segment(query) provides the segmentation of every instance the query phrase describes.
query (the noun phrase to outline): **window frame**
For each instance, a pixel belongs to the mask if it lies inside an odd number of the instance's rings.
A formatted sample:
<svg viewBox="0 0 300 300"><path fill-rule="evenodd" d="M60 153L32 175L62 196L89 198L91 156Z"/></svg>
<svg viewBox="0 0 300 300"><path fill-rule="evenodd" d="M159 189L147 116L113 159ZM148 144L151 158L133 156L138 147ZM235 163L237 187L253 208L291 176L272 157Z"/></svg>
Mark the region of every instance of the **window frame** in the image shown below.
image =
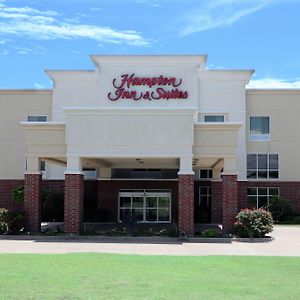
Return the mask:
<svg viewBox="0 0 300 300"><path fill-rule="evenodd" d="M280 180L280 157L279 153L247 153L246 156L246 174L247 180L263 180L261 181L269 180L273 180L275 181ZM267 155L267 168L265 169L259 168L258 163L259 155ZM248 155L256 155L256 169L252 168L248 168ZM270 168L270 156L272 155L277 155L277 158L278 168ZM276 178L270 177L270 172L272 172L273 171L278 172L278 177ZM248 172L252 172L251 171L256 173L256 178L254 178L248 177ZM259 177L259 172L265 172L267 173L267 177Z"/></svg>
<svg viewBox="0 0 300 300"><path fill-rule="evenodd" d="M275 196L271 194L270 193L270 189L277 189L278 192L276 196L280 196L280 187L267 187L263 186L261 187L253 186L255 187L250 186L250 188L248 185L247 190L247 207L251 208L253 207L249 207L249 197L256 197L256 207L254 208L258 209L265 206L258 206L259 202L259 198L262 197L266 197L267 199L267 207L269 207L269 201L272 196ZM252 195L248 193L249 189L256 189L256 195ZM259 194L259 189L265 189L267 190L267 194Z"/></svg>
<svg viewBox="0 0 300 300"><path fill-rule="evenodd" d="M262 142L271 141L271 117L267 115L251 115L253 116L249 116L249 141L256 142ZM251 131L251 118L268 118L269 122L268 122L269 124L268 125L269 133L265 134L259 133L261 134L252 134Z"/></svg>
<svg viewBox="0 0 300 300"><path fill-rule="evenodd" d="M27 118L27 122L33 123L46 122L48 121L48 116L46 115L28 115ZM45 121L32 121L28 120L32 117L35 118L45 118Z"/></svg>
<svg viewBox="0 0 300 300"><path fill-rule="evenodd" d="M225 115L223 114L205 114L203 117L204 124L205 123L225 123ZM206 118L209 117L223 117L223 121L207 121Z"/></svg>
<svg viewBox="0 0 300 300"><path fill-rule="evenodd" d="M122 221L120 217L121 213L120 214L121 210L129 209L127 210L137 209L133 207L133 198L138 197L143 197L143 207L138 209L143 209L143 220L141 221L137 221L137 223L165 223L170 224L172 220L172 194L170 190L167 190L159 192L154 192L156 191L151 192L151 190L141 190L133 191L119 190L118 195L118 222L121 223ZM159 213L158 213L160 209L168 209L169 211L169 220L166 221L162 221L158 220L159 216ZM156 197L156 207L151 208L147 208L146 199L148 197ZM147 221L147 210L152 210L156 210L156 221ZM167 207L163 207L159 206L159 197L169 197L169 206ZM121 200L120 202L121 197L129 197L131 198L130 203L130 208L125 207L120 205Z"/></svg>
<svg viewBox="0 0 300 300"><path fill-rule="evenodd" d="M211 186L199 186L198 199L198 207L202 206L201 205L201 197L205 197L206 203L207 208L208 207L211 206L212 195L212 191ZM201 189L203 192L203 190L207 191L205 193L201 193Z"/></svg>

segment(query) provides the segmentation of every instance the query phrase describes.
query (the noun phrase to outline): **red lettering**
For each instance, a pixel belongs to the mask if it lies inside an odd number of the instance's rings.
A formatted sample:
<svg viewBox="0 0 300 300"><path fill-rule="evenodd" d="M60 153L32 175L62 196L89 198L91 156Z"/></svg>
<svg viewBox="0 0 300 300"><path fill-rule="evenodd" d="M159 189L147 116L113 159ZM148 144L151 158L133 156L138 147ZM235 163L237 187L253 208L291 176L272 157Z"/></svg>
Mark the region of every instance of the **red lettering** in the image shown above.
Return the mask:
<svg viewBox="0 0 300 300"><path fill-rule="evenodd" d="M109 100L114 101L121 99L129 99L137 101L141 99L149 100L170 99L188 99L188 91L182 91L177 89L182 83L182 79L175 77L166 77L162 75L155 77L139 77L132 73L131 75L127 74L122 74L119 81L115 78L113 79L112 84L115 89L115 93L109 92L108 95ZM171 90L166 90L162 87L158 87L153 91L147 91L125 90L125 86L129 89L133 86L148 86L150 89L154 86L171 86L175 88Z"/></svg>

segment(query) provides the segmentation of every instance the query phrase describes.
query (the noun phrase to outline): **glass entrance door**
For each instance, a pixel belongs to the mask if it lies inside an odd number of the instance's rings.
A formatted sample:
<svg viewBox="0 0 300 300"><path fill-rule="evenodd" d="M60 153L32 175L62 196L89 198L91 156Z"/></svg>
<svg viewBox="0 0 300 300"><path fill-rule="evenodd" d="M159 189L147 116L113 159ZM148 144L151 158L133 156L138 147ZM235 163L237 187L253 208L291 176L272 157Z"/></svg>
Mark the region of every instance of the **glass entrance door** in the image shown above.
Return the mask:
<svg viewBox="0 0 300 300"><path fill-rule="evenodd" d="M167 223L171 223L171 193L166 191L167 192L152 192L148 190L146 191L140 192L123 191L119 193L119 221L122 221L129 216L133 216L137 222L144 222Z"/></svg>

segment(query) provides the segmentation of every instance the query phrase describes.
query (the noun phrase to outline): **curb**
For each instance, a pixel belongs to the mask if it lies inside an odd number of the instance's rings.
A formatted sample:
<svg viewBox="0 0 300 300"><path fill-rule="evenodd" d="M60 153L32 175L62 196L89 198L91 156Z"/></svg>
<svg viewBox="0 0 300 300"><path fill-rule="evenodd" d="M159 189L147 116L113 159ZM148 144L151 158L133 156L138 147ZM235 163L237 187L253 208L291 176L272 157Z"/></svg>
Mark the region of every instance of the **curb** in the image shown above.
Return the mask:
<svg viewBox="0 0 300 300"><path fill-rule="evenodd" d="M28 240L46 242L75 242L101 242L120 243L124 242L133 243L155 243L168 244L189 243L230 243L234 242L255 243L259 243L270 242L275 239L271 237L259 238L212 238L190 237L181 237L177 238L167 237L143 237L101 236L89 236L69 235L55 236L33 235L1 235L0 240Z"/></svg>

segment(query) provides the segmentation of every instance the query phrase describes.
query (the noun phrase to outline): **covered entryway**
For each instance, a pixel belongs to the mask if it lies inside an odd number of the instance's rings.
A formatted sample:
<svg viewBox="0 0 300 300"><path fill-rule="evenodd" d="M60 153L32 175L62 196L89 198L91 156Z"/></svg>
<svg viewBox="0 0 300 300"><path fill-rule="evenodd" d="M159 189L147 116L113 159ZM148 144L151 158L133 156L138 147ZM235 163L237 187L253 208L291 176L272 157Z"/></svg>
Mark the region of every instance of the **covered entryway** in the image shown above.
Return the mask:
<svg viewBox="0 0 300 300"><path fill-rule="evenodd" d="M134 221L138 222L161 223L171 223L171 192L167 190L149 190L131 191L121 190L119 193L119 214L118 218L120 223L125 220L129 217L133 217Z"/></svg>

